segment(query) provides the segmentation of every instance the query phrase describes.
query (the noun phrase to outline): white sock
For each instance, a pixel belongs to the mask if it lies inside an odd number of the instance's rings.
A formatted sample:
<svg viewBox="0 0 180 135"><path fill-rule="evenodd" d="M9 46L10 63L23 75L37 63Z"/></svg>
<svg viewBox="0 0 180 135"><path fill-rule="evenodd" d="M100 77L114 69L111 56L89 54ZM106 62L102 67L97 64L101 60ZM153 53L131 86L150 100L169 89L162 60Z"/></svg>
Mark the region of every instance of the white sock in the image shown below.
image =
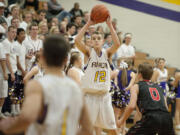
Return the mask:
<svg viewBox="0 0 180 135"><path fill-rule="evenodd" d="M2 113L2 106L0 106L0 113Z"/></svg>
<svg viewBox="0 0 180 135"><path fill-rule="evenodd" d="M17 113L20 113L20 104L16 104L15 107Z"/></svg>
<svg viewBox="0 0 180 135"><path fill-rule="evenodd" d="M12 104L11 107L11 113L15 113L15 104Z"/></svg>

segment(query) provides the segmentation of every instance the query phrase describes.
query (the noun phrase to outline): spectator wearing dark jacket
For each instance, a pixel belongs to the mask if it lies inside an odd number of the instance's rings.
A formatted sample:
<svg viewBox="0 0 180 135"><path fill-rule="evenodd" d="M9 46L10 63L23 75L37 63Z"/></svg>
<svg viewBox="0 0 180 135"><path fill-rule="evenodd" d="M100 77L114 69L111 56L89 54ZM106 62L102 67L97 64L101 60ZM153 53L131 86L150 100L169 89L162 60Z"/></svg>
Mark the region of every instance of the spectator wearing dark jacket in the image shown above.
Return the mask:
<svg viewBox="0 0 180 135"><path fill-rule="evenodd" d="M74 3L74 7L70 10L70 14L71 13L73 17L78 16L79 16L83 17L83 13L81 9L80 8L79 3L75 2L77 3Z"/></svg>

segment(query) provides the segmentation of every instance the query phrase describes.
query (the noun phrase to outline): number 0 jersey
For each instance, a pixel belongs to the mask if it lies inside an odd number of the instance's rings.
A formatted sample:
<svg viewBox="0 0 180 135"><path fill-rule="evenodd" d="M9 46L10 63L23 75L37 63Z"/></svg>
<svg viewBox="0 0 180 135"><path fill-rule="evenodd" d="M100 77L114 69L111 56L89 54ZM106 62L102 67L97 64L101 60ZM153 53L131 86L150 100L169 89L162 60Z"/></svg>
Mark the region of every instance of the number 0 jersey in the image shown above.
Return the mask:
<svg viewBox="0 0 180 135"><path fill-rule="evenodd" d="M94 49L92 49L90 55L85 72L85 74L82 78L82 88L84 91L85 92L91 93L108 92L110 89L110 70L111 72L110 66L108 60L107 54L105 49L102 49L101 54L100 56L97 55Z"/></svg>
<svg viewBox="0 0 180 135"><path fill-rule="evenodd" d="M139 91L137 104L139 109L142 114L144 114L148 112L155 111L160 111L167 112L167 109L165 105L165 102L162 88L161 88L156 84L155 84L151 82L141 81L138 83L139 87Z"/></svg>

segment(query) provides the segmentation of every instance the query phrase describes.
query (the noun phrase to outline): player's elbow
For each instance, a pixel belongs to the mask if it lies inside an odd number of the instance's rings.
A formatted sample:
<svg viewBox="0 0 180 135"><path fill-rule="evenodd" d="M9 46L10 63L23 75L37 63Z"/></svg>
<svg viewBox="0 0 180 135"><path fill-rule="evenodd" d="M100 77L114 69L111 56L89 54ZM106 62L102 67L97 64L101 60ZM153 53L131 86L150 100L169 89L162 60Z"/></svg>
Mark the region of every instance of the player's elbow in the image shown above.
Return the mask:
<svg viewBox="0 0 180 135"><path fill-rule="evenodd" d="M128 107L130 110L134 110L136 106L135 104L129 104Z"/></svg>
<svg viewBox="0 0 180 135"><path fill-rule="evenodd" d="M28 126L35 120L31 117L33 116L29 116L25 114L21 114L19 117L20 121L21 121L25 124L24 125Z"/></svg>

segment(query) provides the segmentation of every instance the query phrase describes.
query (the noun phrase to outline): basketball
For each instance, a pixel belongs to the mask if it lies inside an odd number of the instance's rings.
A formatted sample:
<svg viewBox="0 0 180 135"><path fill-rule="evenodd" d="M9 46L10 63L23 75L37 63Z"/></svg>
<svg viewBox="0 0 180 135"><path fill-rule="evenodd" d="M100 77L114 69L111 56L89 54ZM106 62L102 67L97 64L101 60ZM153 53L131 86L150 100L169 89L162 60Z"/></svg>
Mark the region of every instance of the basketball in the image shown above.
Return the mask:
<svg viewBox="0 0 180 135"><path fill-rule="evenodd" d="M92 8L91 13L91 20L95 22L96 23L101 23L107 20L107 19L109 15L109 11L104 5L100 4L101 5L97 5Z"/></svg>

